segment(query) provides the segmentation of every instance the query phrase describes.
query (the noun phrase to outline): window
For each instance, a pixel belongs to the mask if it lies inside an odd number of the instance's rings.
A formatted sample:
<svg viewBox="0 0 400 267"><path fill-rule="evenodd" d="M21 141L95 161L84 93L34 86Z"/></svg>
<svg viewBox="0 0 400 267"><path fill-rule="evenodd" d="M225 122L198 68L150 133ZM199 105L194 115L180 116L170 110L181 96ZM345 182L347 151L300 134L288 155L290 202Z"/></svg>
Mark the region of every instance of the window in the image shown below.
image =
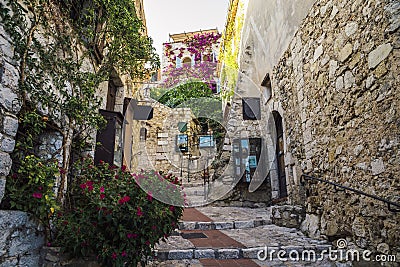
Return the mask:
<svg viewBox="0 0 400 267"><path fill-rule="evenodd" d="M195 65L196 61L196 56L194 55L192 55L191 60L191 66L193 67Z"/></svg>
<svg viewBox="0 0 400 267"><path fill-rule="evenodd" d="M212 60L211 59L210 55L203 55L203 62L207 62L206 61L208 62Z"/></svg>
<svg viewBox="0 0 400 267"><path fill-rule="evenodd" d="M182 66L182 62L181 58L177 57L176 58L176 68L181 68Z"/></svg>
<svg viewBox="0 0 400 267"><path fill-rule="evenodd" d="M261 118L260 103L260 98L243 98L242 101L243 115L243 119L246 120L258 120Z"/></svg>
<svg viewBox="0 0 400 267"><path fill-rule="evenodd" d="M214 147L214 139L212 135L202 135L204 136L199 136L199 148L210 148Z"/></svg>
<svg viewBox="0 0 400 267"><path fill-rule="evenodd" d="M264 88L262 93L264 98L264 101L265 103L271 98L272 94L272 90L270 76L268 72L262 81L261 86Z"/></svg>
<svg viewBox="0 0 400 267"><path fill-rule="evenodd" d="M115 103L116 101L117 87L114 82L110 79L108 83L108 92L107 97L106 110L113 111L114 111Z"/></svg>
<svg viewBox="0 0 400 267"><path fill-rule="evenodd" d="M250 182L254 174L259 162L261 153L261 138L243 138L241 139L237 139L233 140L233 146L234 168L235 176L241 178L243 182Z"/></svg>
<svg viewBox="0 0 400 267"><path fill-rule="evenodd" d="M140 129L140 141L146 141L147 133L147 129L143 127Z"/></svg>
<svg viewBox="0 0 400 267"><path fill-rule="evenodd" d="M192 62L192 59L189 57L185 57L182 62L183 64L183 66L191 66Z"/></svg>

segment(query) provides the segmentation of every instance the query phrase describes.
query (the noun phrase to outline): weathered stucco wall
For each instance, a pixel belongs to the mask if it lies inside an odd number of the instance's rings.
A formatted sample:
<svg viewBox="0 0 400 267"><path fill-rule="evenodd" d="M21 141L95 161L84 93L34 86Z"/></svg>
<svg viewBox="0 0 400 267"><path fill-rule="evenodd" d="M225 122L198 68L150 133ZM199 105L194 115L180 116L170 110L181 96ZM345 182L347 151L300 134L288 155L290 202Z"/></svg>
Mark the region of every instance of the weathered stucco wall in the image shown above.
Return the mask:
<svg viewBox="0 0 400 267"><path fill-rule="evenodd" d="M286 146L297 169L334 182L361 190L367 193L394 201L399 201L400 169L400 92L400 30L400 5L398 1L361 0L355 1L321 0L314 5L274 70L272 79L273 101L279 102L284 111ZM389 212L385 204L353 193L337 191L331 186L319 183L306 186L308 193L305 200L307 216L301 228L312 236L324 236L334 240L340 237L351 237L359 247L381 252L395 254L399 252L400 236L399 214ZM289 174L291 186L298 188L298 177ZM292 200L302 202L301 195L292 194Z"/></svg>
<svg viewBox="0 0 400 267"><path fill-rule="evenodd" d="M243 28L242 37L240 61L240 65L245 64L247 56L246 54L248 47L253 51L252 64L254 67L254 72L247 74L252 81L259 87L266 74L271 72L288 46L296 31L301 21L305 17L315 0L252 0L248 2L247 12ZM246 90L247 94L252 93L257 94L257 91L251 90Z"/></svg>

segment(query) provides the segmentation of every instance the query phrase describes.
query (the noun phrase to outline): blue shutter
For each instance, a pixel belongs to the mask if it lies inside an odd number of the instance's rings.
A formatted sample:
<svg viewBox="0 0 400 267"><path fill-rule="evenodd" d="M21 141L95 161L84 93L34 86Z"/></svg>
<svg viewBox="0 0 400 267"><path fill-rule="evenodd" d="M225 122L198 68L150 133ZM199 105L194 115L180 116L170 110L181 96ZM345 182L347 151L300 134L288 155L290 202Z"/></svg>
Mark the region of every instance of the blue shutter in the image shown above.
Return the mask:
<svg viewBox="0 0 400 267"><path fill-rule="evenodd" d="M177 57L176 58L176 68L181 68L182 66L182 62L181 58Z"/></svg>
<svg viewBox="0 0 400 267"><path fill-rule="evenodd" d="M191 58L191 66L193 67L195 64L195 54L193 54Z"/></svg>

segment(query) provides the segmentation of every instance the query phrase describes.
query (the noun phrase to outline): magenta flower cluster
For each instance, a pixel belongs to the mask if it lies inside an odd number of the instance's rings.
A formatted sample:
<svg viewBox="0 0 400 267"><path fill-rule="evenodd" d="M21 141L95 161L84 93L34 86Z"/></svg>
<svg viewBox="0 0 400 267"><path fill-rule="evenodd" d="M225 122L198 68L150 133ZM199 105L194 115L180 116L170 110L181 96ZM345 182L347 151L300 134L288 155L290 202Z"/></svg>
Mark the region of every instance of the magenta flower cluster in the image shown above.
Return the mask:
<svg viewBox="0 0 400 267"><path fill-rule="evenodd" d="M171 65L166 69L164 71L164 75L168 77L164 80L164 87L169 88L175 86L180 83L186 80L193 79L199 80L204 82L208 84L213 84L214 80L217 63L211 62L202 62L194 65L193 67L189 65L184 65L180 68L175 68L175 66Z"/></svg>
<svg viewBox="0 0 400 267"><path fill-rule="evenodd" d="M202 55L212 57L212 45L219 42L222 35L220 33L208 32L210 33L197 34L192 37L185 40L182 42L187 46L185 47L176 48L172 51L172 46L169 42L164 44L165 48L165 56L169 57L170 61L175 61L177 57L181 58L186 50L190 52L190 54L195 56L195 61L200 61Z"/></svg>

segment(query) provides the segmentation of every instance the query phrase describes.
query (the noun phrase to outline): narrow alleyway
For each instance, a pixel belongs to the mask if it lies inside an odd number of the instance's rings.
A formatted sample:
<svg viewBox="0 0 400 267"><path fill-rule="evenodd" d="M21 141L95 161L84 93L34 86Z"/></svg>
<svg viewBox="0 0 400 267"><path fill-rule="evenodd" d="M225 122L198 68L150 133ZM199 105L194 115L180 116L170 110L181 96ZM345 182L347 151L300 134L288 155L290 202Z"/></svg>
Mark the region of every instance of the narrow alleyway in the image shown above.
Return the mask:
<svg viewBox="0 0 400 267"><path fill-rule="evenodd" d="M258 252L268 246L268 251L275 250L282 250L288 253L293 250L300 252L307 250L316 251L317 255L332 246L327 242L322 240L314 240L303 235L299 230L292 228L279 227L271 223L271 215L270 208L248 208L208 206L204 207L190 208L185 209L184 214L179 225L179 229L175 235L170 237L167 242L160 243L157 248L157 260L150 263L149 266L190 266L194 267L207 266L242 266L246 267L259 266L338 266L334 263L330 262L326 259L322 261L312 262L293 261L289 260L285 261L278 260L275 253L272 260L268 258L264 261L256 259Z"/></svg>

